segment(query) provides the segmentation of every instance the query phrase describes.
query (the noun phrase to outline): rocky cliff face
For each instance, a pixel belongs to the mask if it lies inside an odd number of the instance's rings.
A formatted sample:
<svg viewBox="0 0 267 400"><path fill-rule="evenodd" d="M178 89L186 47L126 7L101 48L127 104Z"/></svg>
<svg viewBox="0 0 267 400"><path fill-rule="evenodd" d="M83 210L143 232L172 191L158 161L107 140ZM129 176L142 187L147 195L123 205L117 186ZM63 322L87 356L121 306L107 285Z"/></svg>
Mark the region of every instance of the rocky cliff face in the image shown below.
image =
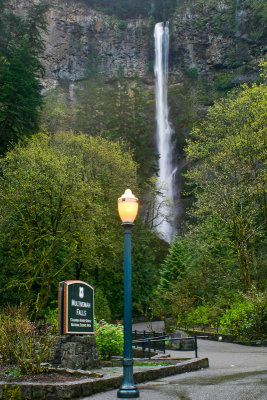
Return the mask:
<svg viewBox="0 0 267 400"><path fill-rule="evenodd" d="M121 21L115 17L106 15L89 8L82 0L55 0L47 13L48 30L45 38L46 48L43 57L43 61L46 71L44 82L46 88L55 87L59 81L66 80L72 82L78 81L86 77L91 70L96 68L102 73L110 77L115 75L119 70L123 71L125 77L130 78L137 74L144 78L148 73L148 62L151 51L151 42L148 38L147 31L150 31L150 22L145 20L133 20ZM21 14L25 13L30 5L38 2L38 0L13 1L14 10Z"/></svg>
<svg viewBox="0 0 267 400"><path fill-rule="evenodd" d="M266 50L266 38L264 35L264 23L260 16L255 15L255 10L248 7L246 0L236 0L236 4L233 8L235 2L227 0L222 0L206 6L203 1L203 9L199 5L200 3L196 1L196 7L185 6L178 9L172 20L172 37L170 49L170 74L177 79L183 79L183 74L193 69L199 74L209 75L213 76L219 71L236 69L247 64L251 66L251 76L240 76L240 70L237 74L240 81L253 80L253 67L256 70L261 58ZM255 26L257 20L259 26Z"/></svg>
<svg viewBox="0 0 267 400"><path fill-rule="evenodd" d="M44 82L46 88L53 88L61 81L75 82L85 78L90 72L95 69L109 77L114 77L120 69L126 78L132 78L137 75L150 82L154 78L152 73L154 56L153 43L153 21L144 19L120 21L116 16L108 16L91 8L82 0L54 0L47 14L48 30L45 40L46 44L43 60L46 71ZM200 74L213 74L217 69L233 68L235 62L242 64L249 56L249 61L253 66L258 64L260 57L265 49L257 41L249 39L246 33L246 23L249 18L249 10L245 11L236 10L231 27L214 25L214 16L220 14L223 10L227 16L231 10L232 2L222 0L217 6L208 10L203 10L186 7L179 8L170 21L171 33L170 58L170 82L182 82L185 73L193 69ZM12 0L12 8L19 13L24 13L31 4L38 3L40 0Z"/></svg>

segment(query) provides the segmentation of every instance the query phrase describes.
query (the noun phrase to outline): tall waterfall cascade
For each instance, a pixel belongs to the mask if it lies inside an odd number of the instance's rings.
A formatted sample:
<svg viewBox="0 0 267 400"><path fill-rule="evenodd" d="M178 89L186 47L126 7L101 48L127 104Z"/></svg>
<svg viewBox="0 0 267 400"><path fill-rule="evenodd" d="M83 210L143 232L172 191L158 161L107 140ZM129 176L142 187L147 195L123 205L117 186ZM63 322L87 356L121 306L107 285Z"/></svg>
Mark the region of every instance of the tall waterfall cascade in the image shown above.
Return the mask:
<svg viewBox="0 0 267 400"><path fill-rule="evenodd" d="M155 62L154 66L155 82L156 114L156 134L157 148L159 155L159 166L158 189L162 192L163 196L167 201L162 203L162 198L159 196L157 200L157 208L160 214L156 216L157 231L166 241L171 242L174 232L174 219L172 210L174 198L174 178L176 170L173 165L172 146L172 136L173 132L169 120L169 114L167 97L168 87L168 65L169 43L169 24L161 22L155 25L154 33L155 49Z"/></svg>

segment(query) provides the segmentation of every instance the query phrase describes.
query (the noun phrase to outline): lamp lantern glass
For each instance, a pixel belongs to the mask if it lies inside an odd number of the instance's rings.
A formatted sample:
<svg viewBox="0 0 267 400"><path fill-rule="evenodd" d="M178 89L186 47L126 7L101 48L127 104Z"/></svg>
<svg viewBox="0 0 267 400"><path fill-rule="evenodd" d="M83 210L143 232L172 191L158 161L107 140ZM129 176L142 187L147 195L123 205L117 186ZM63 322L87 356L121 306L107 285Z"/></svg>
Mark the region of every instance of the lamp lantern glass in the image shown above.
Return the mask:
<svg viewBox="0 0 267 400"><path fill-rule="evenodd" d="M135 197L130 189L126 189L124 194L118 199L118 211L121 219L123 223L133 223L138 213L138 211L139 203L138 198Z"/></svg>

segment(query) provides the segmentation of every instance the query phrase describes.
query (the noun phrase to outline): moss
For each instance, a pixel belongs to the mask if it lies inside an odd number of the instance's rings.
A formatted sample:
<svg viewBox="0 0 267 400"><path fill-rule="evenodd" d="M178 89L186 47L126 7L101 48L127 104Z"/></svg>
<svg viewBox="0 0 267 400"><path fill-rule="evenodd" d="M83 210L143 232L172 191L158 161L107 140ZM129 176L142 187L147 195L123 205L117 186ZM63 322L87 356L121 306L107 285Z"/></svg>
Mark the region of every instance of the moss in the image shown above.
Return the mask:
<svg viewBox="0 0 267 400"><path fill-rule="evenodd" d="M151 73L154 69L154 61L153 60L149 60L148 63L148 69Z"/></svg>
<svg viewBox="0 0 267 400"><path fill-rule="evenodd" d="M225 92L229 90L233 87L232 81L233 75L230 73L220 73L219 75L218 73L214 80L214 85L216 90Z"/></svg>
<svg viewBox="0 0 267 400"><path fill-rule="evenodd" d="M123 20L120 20L118 24L118 26L119 30L124 31L126 30L127 26L127 22Z"/></svg>
<svg viewBox="0 0 267 400"><path fill-rule="evenodd" d="M192 79L193 79L197 78L198 72L197 68L195 67L189 67L186 72L187 75Z"/></svg>
<svg viewBox="0 0 267 400"><path fill-rule="evenodd" d="M10 400L20 400L21 398L21 389L19 385L13 385L9 386L5 384L4 386L3 384L3 399Z"/></svg>

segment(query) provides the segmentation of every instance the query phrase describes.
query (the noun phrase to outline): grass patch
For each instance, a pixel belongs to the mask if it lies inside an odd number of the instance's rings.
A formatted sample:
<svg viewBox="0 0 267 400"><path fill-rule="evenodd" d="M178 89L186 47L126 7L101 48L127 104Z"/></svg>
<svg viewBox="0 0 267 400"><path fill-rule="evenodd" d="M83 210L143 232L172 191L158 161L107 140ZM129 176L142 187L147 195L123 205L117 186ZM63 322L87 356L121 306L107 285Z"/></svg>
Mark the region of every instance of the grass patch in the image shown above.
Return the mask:
<svg viewBox="0 0 267 400"><path fill-rule="evenodd" d="M173 363L153 362L134 362L134 366L164 366L173 365Z"/></svg>

